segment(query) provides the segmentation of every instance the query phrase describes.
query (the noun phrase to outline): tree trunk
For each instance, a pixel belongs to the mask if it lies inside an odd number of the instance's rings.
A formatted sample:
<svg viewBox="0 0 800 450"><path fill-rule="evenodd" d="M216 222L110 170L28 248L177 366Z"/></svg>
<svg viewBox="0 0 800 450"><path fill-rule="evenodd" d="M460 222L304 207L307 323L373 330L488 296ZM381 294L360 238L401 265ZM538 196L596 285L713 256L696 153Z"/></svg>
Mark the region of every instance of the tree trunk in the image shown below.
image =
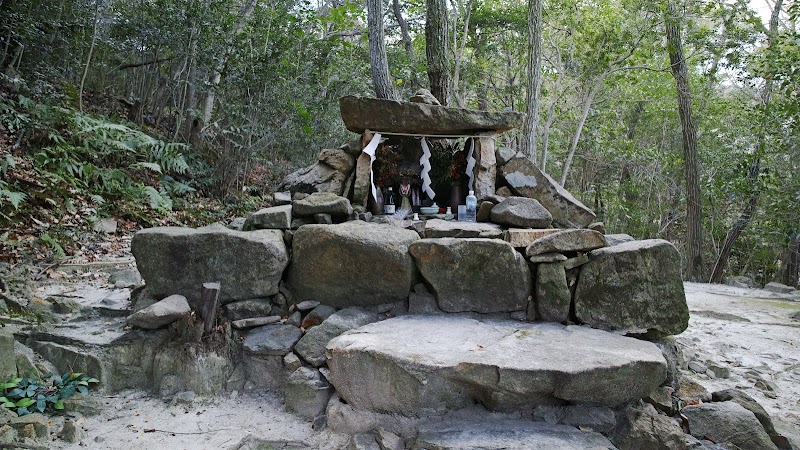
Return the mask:
<svg viewBox="0 0 800 450"><path fill-rule="evenodd" d="M93 29L91 43L83 73L79 84L78 95L79 111L83 113L83 103L82 99L85 83L88 73L95 47L96 43L99 19L100 0L95 0L95 9Z"/></svg>
<svg viewBox="0 0 800 450"><path fill-rule="evenodd" d="M375 94L377 98L386 99L397 100L398 96L395 90L389 74L388 63L385 46L383 16L383 4L382 0L367 0L368 20L368 34L370 58Z"/></svg>
<svg viewBox="0 0 800 450"><path fill-rule="evenodd" d="M471 11L474 0L468 0L465 10L462 38L460 47L456 45L458 44L457 39L454 39L455 50L454 59L455 65L453 74L452 91L452 95L456 103L459 108L464 108L464 100L460 93L460 80L461 68L463 61L463 56L468 40L469 30L469 26L471 15Z"/></svg>
<svg viewBox="0 0 800 450"><path fill-rule="evenodd" d="M692 103L687 66L683 53L679 24L681 18L678 11L677 0L668 0L665 22L666 38L672 73L676 83L678 110L682 126L687 216L687 258L686 279L694 281L699 280L702 263L701 247L702 243L701 226L701 199L698 170L697 143L697 133L692 114Z"/></svg>
<svg viewBox="0 0 800 450"><path fill-rule="evenodd" d="M526 152L530 160L535 164L537 160L537 139L539 115L539 102L541 78L542 36L542 0L528 0L528 48L526 102L526 117L524 127L524 133L526 140Z"/></svg>
<svg viewBox="0 0 800 450"><path fill-rule="evenodd" d="M562 187L566 187L567 176L582 133L582 129L585 124L587 118L594 99L609 71L607 70L598 77L591 90L587 94L577 129L572 139L570 150L564 165L560 182Z"/></svg>
<svg viewBox="0 0 800 450"><path fill-rule="evenodd" d="M227 64L230 54L234 39L243 29L252 15L258 0L248 0L241 9L238 18L226 35L222 52L209 78L209 91L206 97L202 112L203 124L204 126L210 123L212 117L216 94L216 89L220 83L222 78L222 74Z"/></svg>
<svg viewBox="0 0 800 450"><path fill-rule="evenodd" d="M770 77L765 82L761 100L763 111L763 117L761 127L759 127L756 160L749 171L747 179L751 190L747 204L738 219L727 233L722 247L714 265L710 279L710 283L722 283L724 272L735 242L749 223L754 213L761 194L761 187L759 183L759 178L761 166L760 159L765 151L766 143L764 132L769 125L767 121L769 105L771 98L773 86L773 81ZM770 21L768 33L768 45L773 45L777 34L778 22L783 0L776 0Z"/></svg>
<svg viewBox="0 0 800 450"><path fill-rule="evenodd" d="M442 105L447 106L449 101L449 88L448 45L448 27L447 20L448 14L446 0L426 0L426 22L425 26L427 69L431 93L439 100Z"/></svg>
<svg viewBox="0 0 800 450"><path fill-rule="evenodd" d="M399 1L400 0L393 0L392 4L394 16L399 26L401 31L401 35L404 47L410 61L413 56L413 50L412 39L409 32L409 27L407 22L403 16Z"/></svg>
<svg viewBox="0 0 800 450"><path fill-rule="evenodd" d="M788 247L782 259L782 266L780 282L789 286L798 286L798 266L800 266L800 233L794 233L790 240Z"/></svg>

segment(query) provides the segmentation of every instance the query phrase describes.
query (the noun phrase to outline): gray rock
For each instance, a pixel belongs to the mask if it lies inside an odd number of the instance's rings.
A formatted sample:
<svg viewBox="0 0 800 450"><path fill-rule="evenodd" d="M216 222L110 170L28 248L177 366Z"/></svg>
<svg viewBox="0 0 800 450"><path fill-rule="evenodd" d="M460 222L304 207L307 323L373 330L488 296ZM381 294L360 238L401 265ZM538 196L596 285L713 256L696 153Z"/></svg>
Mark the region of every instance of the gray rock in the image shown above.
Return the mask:
<svg viewBox="0 0 800 450"><path fill-rule="evenodd" d="M739 287L752 288L756 287L755 281L751 277L745 276L732 276L725 279L725 284L732 286Z"/></svg>
<svg viewBox="0 0 800 450"><path fill-rule="evenodd" d="M309 329L295 347L295 352L310 364L316 367L322 366L326 361L325 348L329 341L347 331L377 321L378 317L376 314L356 308L347 308L334 313L317 326Z"/></svg>
<svg viewBox="0 0 800 450"><path fill-rule="evenodd" d="M503 241L490 239L465 239L444 238L420 240L412 244L409 249L422 275L433 290L438 302L439 308L447 312L465 312L469 311L482 313L507 312L525 309L530 291L530 273L524 258L509 244Z"/></svg>
<svg viewBox="0 0 800 450"><path fill-rule="evenodd" d="M380 427L377 432L376 437L376 441L380 446L381 450L405 450L406 448L405 444L402 438L394 433L388 431Z"/></svg>
<svg viewBox="0 0 800 450"><path fill-rule="evenodd" d="M411 102L442 106L438 99L427 89L418 89L413 96L411 96L409 100Z"/></svg>
<svg viewBox="0 0 800 450"><path fill-rule="evenodd" d="M147 288L146 286L140 286L133 290L130 295L131 303L133 313L138 311L154 304L158 301Z"/></svg>
<svg viewBox="0 0 800 450"><path fill-rule="evenodd" d="M565 322L569 319L569 315L571 303L571 296L567 282L565 269L561 263L542 263L537 265L536 272L535 293L536 319L548 322Z"/></svg>
<svg viewBox="0 0 800 450"><path fill-rule="evenodd" d="M16 358L12 358L11 355L15 355L15 342L12 329L9 327L0 327L0 355L4 355L0 359L0 380L5 381L17 376L17 369Z"/></svg>
<svg viewBox="0 0 800 450"><path fill-rule="evenodd" d="M688 364L688 369L696 373L700 373L704 374L707 370L707 367L703 364L698 361L690 361Z"/></svg>
<svg viewBox="0 0 800 450"><path fill-rule="evenodd" d="M301 330L295 326L284 324L271 324L251 330L245 338L243 345L244 350L255 355L278 355L282 357L287 353L291 351L300 338L302 334Z"/></svg>
<svg viewBox="0 0 800 450"><path fill-rule="evenodd" d="M713 378L721 378L726 379L730 377L730 368L714 363L708 363L708 369L706 373Z"/></svg>
<svg viewBox="0 0 800 450"><path fill-rule="evenodd" d="M614 406L646 396L664 380L666 366L660 351L651 343L584 327L541 323L535 324L512 321L476 320L460 317L438 316L403 316L371 324L341 335L327 345L330 380L341 397L355 408L381 412L418 416L441 412L479 402L492 410L509 411L562 401L584 404Z"/></svg>
<svg viewBox="0 0 800 450"><path fill-rule="evenodd" d="M772 292L782 294L788 294L795 290L795 287L785 285L777 282L770 282L765 285L763 289Z"/></svg>
<svg viewBox="0 0 800 450"><path fill-rule="evenodd" d="M289 377L284 392L284 397L287 410L303 417L311 419L323 414L333 391L331 386L318 370L304 367L300 367L293 372Z"/></svg>
<svg viewBox="0 0 800 450"><path fill-rule="evenodd" d="M766 432L770 435L777 434L771 418L764 408L754 399L744 392L738 389L728 389L719 391L712 392L712 401L717 402L732 401L738 404L754 414L757 419L761 424Z"/></svg>
<svg viewBox="0 0 800 450"><path fill-rule="evenodd" d="M156 329L169 324L189 315L191 313L191 309L185 297L181 295L172 295L148 307L142 309L128 316L127 323L140 328L147 329Z"/></svg>
<svg viewBox="0 0 800 450"><path fill-rule="evenodd" d="M590 261L582 267L574 298L576 316L579 321L592 327L641 334L651 339L683 332L688 326L689 314L681 275L680 256L673 245L663 240L646 240L626 243L593 251L590 255Z"/></svg>
<svg viewBox="0 0 800 450"><path fill-rule="evenodd" d="M588 263L589 259L588 254L579 254L577 257L570 258L563 263L564 269L569 270L574 269Z"/></svg>
<svg viewBox="0 0 800 450"><path fill-rule="evenodd" d="M529 258L529 261L534 264L547 263L554 263L567 261L568 259L566 256L560 253L543 253L545 254L535 255Z"/></svg>
<svg viewBox="0 0 800 450"><path fill-rule="evenodd" d="M489 222L491 219L491 211L495 205L494 203L487 201L482 201L479 206L476 215L476 219L478 223Z"/></svg>
<svg viewBox="0 0 800 450"><path fill-rule="evenodd" d="M617 245L628 242L636 240L631 236L627 234L605 234L605 238L608 246L612 246Z"/></svg>
<svg viewBox="0 0 800 450"><path fill-rule="evenodd" d="M372 434L357 434L352 436L349 444L346 450L382 450L380 446L377 442L376 437Z"/></svg>
<svg viewBox="0 0 800 450"><path fill-rule="evenodd" d="M349 174L337 170L323 162L319 162L300 169L286 176L278 189L290 191L292 194L300 193L327 192L337 194L342 194L345 189L345 184Z"/></svg>
<svg viewBox="0 0 800 450"><path fill-rule="evenodd" d="M229 303L223 306L223 310L226 317L231 321L238 321L238 320L269 316L272 309L271 303L269 298L256 298L254 299L242 300Z"/></svg>
<svg viewBox="0 0 800 450"><path fill-rule="evenodd" d="M258 317L236 320L231 323L232 327L236 329L246 329L258 327L275 323L280 322L281 318L280 316L269 316L265 317Z"/></svg>
<svg viewBox="0 0 800 450"><path fill-rule="evenodd" d="M292 263L289 272L289 281L293 294L301 300L318 299L333 307L365 306L396 302L407 298L416 275L414 263L408 250L410 244L420 238L416 232L391 226L386 226L356 221L335 225L307 225L298 230L294 236Z"/></svg>
<svg viewBox="0 0 800 450"><path fill-rule="evenodd" d="M411 293L409 296L409 314L417 314L421 315L432 314L442 314L443 312L439 308L435 298L432 294L426 293Z"/></svg>
<svg viewBox="0 0 800 450"><path fill-rule="evenodd" d="M667 363L667 377L663 385L670 386L676 390L680 387L680 379L681 381L680 369L689 367L684 359L682 348L672 337L666 337L653 342L661 351Z"/></svg>
<svg viewBox="0 0 800 450"><path fill-rule="evenodd" d="M511 227L544 229L550 227L552 220L552 216L550 212L540 204L537 200L523 197L509 197L504 200L492 208L490 215L492 222Z"/></svg>
<svg viewBox="0 0 800 450"><path fill-rule="evenodd" d="M288 205L276 206L262 209L250 215L246 220L242 227L242 231L248 231L262 229L290 229L292 221L292 207L289 203Z"/></svg>
<svg viewBox="0 0 800 450"><path fill-rule="evenodd" d="M327 225L333 224L333 218L331 214L317 213L318 214L314 214L314 222L318 224L322 224Z"/></svg>
<svg viewBox="0 0 800 450"><path fill-rule="evenodd" d="M544 173L526 157L518 155L502 167L501 173L514 194L538 200L553 216L553 222L565 227L584 227L595 220L595 214L588 208L548 175Z"/></svg>
<svg viewBox="0 0 800 450"><path fill-rule="evenodd" d="M606 234L606 228L604 222L594 222L589 224L586 228L596 231L600 232L602 234Z"/></svg>
<svg viewBox="0 0 800 450"><path fill-rule="evenodd" d="M294 218L292 221L291 226L292 230L297 229L303 226L317 223L312 219L314 218Z"/></svg>
<svg viewBox="0 0 800 450"><path fill-rule="evenodd" d="M517 112L493 112L451 108L423 103L403 102L381 99L346 96L339 99L342 120L348 130L360 134L367 130L379 130L388 132L422 134L427 135L472 134L482 131L506 131L522 125L524 114Z"/></svg>
<svg viewBox="0 0 800 450"><path fill-rule="evenodd" d="M287 191L277 192L273 193L274 205L276 206L290 205L292 201L291 192Z"/></svg>
<svg viewBox="0 0 800 450"><path fill-rule="evenodd" d="M148 291L157 299L172 294L182 294L192 303L199 302L201 284L208 282L221 282L220 298L224 303L234 300L269 296L278 293L278 284L288 263L287 251L281 232L276 230L262 230L247 232L232 231L224 227L211 226L197 229L173 227L161 227L142 230L134 235L131 246L139 271L145 279Z"/></svg>
<svg viewBox="0 0 800 450"><path fill-rule="evenodd" d="M734 401L723 401L725 402L705 403L687 406L682 409L682 414L687 417L690 433L699 440L707 437L718 443L729 443L735 445L743 450L760 450L777 449L766 432L753 413Z"/></svg>
<svg viewBox="0 0 800 450"><path fill-rule="evenodd" d="M620 413L617 426L610 437L615 446L621 450L639 450L643 449L666 450L681 450L686 448L686 443L683 432L679 425L670 418L659 414L647 404L649 408L641 409L629 407Z"/></svg>
<svg viewBox="0 0 800 450"><path fill-rule="evenodd" d="M604 236L600 233L596 231L585 229L570 229L556 232L540 238L532 242L526 249L526 255L529 257L539 254L557 252L563 253L572 252L586 252L607 246Z"/></svg>
<svg viewBox="0 0 800 450"><path fill-rule="evenodd" d="M284 356L283 360L284 366L287 370L292 372L296 370L302 366L302 363L299 357L294 353L289 353Z"/></svg>
<svg viewBox="0 0 800 450"><path fill-rule="evenodd" d="M340 148L341 149L322 149L318 157L318 161L342 173L350 173L353 169L355 165L355 160L354 155Z"/></svg>
<svg viewBox="0 0 800 450"><path fill-rule="evenodd" d="M85 430L72 418L66 418L64 422L64 426L59 434L59 437L66 442L71 443L77 443L86 438L87 434Z"/></svg>
<svg viewBox="0 0 800 450"><path fill-rule="evenodd" d="M497 167L499 168L503 166L510 161L517 155L516 151L509 147L501 147L496 150L496 155Z"/></svg>
<svg viewBox="0 0 800 450"><path fill-rule="evenodd" d="M119 269L111 272L108 281L112 285L119 289L136 287L142 283L142 278L138 271L134 267L129 269Z"/></svg>
<svg viewBox="0 0 800 450"><path fill-rule="evenodd" d="M447 221L439 219L433 219L425 221L424 235L428 238L443 238L447 237L460 238L477 238L483 233L488 233L498 238L502 237L503 231L499 225L488 223L469 222L457 221Z"/></svg>
<svg viewBox="0 0 800 450"><path fill-rule="evenodd" d="M247 220L247 218L243 217L235 217L228 223L227 227L230 229L238 231L242 231Z"/></svg>
<svg viewBox="0 0 800 450"><path fill-rule="evenodd" d="M533 242L547 235L560 231L559 229L528 229L510 228L504 232L504 239L514 247L520 249L524 249Z"/></svg>
<svg viewBox="0 0 800 450"><path fill-rule="evenodd" d="M514 195L508 186L502 186L496 190L495 195L503 199L510 197Z"/></svg>
<svg viewBox="0 0 800 450"><path fill-rule="evenodd" d="M336 217L348 217L352 212L352 207L349 200L346 198L330 192L316 192L300 200L294 200L292 204L294 214L298 216L313 216L316 214L329 214Z"/></svg>
<svg viewBox="0 0 800 450"><path fill-rule="evenodd" d="M569 426L517 420L470 421L463 420L436 422L421 426L414 448L445 450L550 450L554 449L565 450L610 449L614 447L609 440L597 432L585 432Z"/></svg>
<svg viewBox="0 0 800 450"><path fill-rule="evenodd" d="M294 326L299 328L301 326L302 322L302 314L298 311L293 312L295 313L290 314L286 321L287 324Z"/></svg>
<svg viewBox="0 0 800 450"><path fill-rule="evenodd" d="M674 415L677 411L677 404L673 397L675 390L669 386L661 386L657 388L646 397L644 399L645 402L651 405L658 410L669 416Z"/></svg>
<svg viewBox="0 0 800 450"><path fill-rule="evenodd" d="M351 435L361 433L371 432L381 428L396 434L406 439L414 438L417 433L416 419L394 414L384 414L360 409L356 409L342 401L337 394L334 394L329 402L326 410L327 424L332 431Z"/></svg>
<svg viewBox="0 0 800 450"><path fill-rule="evenodd" d="M302 311L306 311L311 310L315 308L320 305L320 302L319 302L315 300L307 300L299 303L295 305L296 309Z"/></svg>
<svg viewBox="0 0 800 450"><path fill-rule="evenodd" d="M577 427L583 430L587 428L600 433L606 435L616 426L616 418L614 412L611 408L599 406L575 405L568 405L566 406L537 406L533 412L535 418L540 419L548 423L567 425Z"/></svg>
<svg viewBox="0 0 800 450"><path fill-rule="evenodd" d="M317 306L305 316L302 322L301 328L307 329L320 324L329 317L336 312L335 308L325 305Z"/></svg>

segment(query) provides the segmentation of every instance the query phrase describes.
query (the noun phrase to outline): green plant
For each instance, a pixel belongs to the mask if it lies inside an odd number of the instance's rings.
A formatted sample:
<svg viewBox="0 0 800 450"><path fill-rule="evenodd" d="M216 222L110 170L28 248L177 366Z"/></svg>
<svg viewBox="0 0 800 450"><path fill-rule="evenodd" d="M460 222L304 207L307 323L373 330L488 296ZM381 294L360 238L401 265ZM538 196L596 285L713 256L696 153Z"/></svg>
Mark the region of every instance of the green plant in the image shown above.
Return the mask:
<svg viewBox="0 0 800 450"><path fill-rule="evenodd" d="M5 395L0 398L0 406L14 410L20 417L37 411L41 413L59 411L64 409L64 401L77 393L87 395L90 385L99 383L98 379L84 375L83 373L70 371L62 375L44 374L43 379L35 378L13 378L0 386Z"/></svg>

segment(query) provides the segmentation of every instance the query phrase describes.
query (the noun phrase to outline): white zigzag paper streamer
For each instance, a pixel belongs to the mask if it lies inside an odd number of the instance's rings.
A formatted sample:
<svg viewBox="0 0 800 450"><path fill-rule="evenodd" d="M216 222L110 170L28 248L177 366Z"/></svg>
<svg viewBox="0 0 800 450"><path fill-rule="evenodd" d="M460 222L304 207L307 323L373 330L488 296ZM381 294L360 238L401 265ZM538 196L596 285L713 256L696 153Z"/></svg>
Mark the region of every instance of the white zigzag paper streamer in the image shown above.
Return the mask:
<svg viewBox="0 0 800 450"><path fill-rule="evenodd" d="M374 175L372 165L376 158L375 153L381 139L381 133L375 133L369 144L362 151L370 156L370 175L371 191L373 198L373 200L377 200L377 191L376 187L374 183Z"/></svg>
<svg viewBox="0 0 800 450"><path fill-rule="evenodd" d="M469 138L466 144L470 146L467 154L466 162L467 160L466 173L469 178L468 186L468 190L473 191L473 179L474 175L473 170L475 166L476 161L473 155L474 149L474 138Z"/></svg>
<svg viewBox="0 0 800 450"><path fill-rule="evenodd" d="M423 154L420 159L420 163L422 167L420 176L422 180L422 190L428 195L429 199L434 199L435 194L431 187L431 180L429 174L431 169L430 160L431 153L426 141L425 136L421 140L421 145L423 152Z"/></svg>

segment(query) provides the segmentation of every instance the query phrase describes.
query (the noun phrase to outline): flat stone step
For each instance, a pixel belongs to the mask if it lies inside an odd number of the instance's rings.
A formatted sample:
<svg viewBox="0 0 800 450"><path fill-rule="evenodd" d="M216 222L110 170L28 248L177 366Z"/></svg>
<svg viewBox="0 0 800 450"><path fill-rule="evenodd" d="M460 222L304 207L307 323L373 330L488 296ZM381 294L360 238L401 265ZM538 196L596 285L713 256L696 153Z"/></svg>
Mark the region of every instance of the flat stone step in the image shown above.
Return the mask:
<svg viewBox="0 0 800 450"><path fill-rule="evenodd" d="M644 397L663 382L666 376L666 363L659 349L652 343L584 327L555 324L492 320L480 321L462 317L426 316L404 316L371 324L346 333L331 341L327 347L328 364L331 372L329 379L343 399L355 408L411 416L424 416L479 403L492 410L513 411L540 405L565 403L615 406Z"/></svg>
<svg viewBox="0 0 800 450"><path fill-rule="evenodd" d="M616 448L607 438L596 432L585 432L570 426L517 420L481 421L466 421L445 422L421 426L415 448L443 450L504 450L508 449L523 450L584 450L591 449L595 450Z"/></svg>

